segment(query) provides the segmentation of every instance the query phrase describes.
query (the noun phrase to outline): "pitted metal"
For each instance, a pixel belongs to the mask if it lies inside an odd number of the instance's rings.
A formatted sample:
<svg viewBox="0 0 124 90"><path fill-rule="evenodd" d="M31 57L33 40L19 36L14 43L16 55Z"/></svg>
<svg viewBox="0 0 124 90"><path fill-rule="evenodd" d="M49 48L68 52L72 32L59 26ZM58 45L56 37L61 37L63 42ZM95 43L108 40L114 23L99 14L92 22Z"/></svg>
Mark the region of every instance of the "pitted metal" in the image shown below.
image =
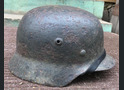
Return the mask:
<svg viewBox="0 0 124 90"><path fill-rule="evenodd" d="M103 30L101 25L99 21L95 16L88 12L84 10L78 8L67 6L42 6L44 7L40 7L33 9L26 13L20 22L17 33L16 47L16 51L9 64L10 71L17 76L23 79L37 83L45 85L54 86L65 86L78 76L87 72L88 68L102 55L104 51L104 47ZM111 66L112 67L114 66L114 62Z"/></svg>

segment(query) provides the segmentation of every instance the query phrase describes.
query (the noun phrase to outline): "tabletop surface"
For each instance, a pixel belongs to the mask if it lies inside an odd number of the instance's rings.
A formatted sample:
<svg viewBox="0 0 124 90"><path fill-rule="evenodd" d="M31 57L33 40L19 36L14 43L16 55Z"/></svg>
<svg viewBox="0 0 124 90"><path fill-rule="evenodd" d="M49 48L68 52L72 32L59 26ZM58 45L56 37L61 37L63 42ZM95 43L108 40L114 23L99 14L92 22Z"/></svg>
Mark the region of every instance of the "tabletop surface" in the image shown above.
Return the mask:
<svg viewBox="0 0 124 90"><path fill-rule="evenodd" d="M10 72L8 68L8 64L10 59L13 55L15 51L16 47L16 34L17 28L15 27L6 27L5 25L4 30L4 89L7 90L103 90L101 89L110 90L119 90L119 35L113 33L105 32L104 35L104 46L106 50L107 54L111 55L112 57L116 59L116 65L111 69L107 71L97 72L95 72L91 74L86 74L82 76L77 77L76 79L71 82L68 86L60 88L58 87L50 87L36 84L26 81L20 79L16 77L11 73Z"/></svg>

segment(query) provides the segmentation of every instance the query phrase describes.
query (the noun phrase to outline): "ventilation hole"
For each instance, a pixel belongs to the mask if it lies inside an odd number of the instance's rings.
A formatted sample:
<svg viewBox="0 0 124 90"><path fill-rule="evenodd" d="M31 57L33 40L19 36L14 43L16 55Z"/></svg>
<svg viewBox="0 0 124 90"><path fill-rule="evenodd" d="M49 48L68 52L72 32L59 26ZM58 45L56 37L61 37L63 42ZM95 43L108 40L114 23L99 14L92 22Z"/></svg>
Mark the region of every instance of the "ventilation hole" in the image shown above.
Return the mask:
<svg viewBox="0 0 124 90"><path fill-rule="evenodd" d="M62 45L63 39L61 38L56 38L55 40L55 44L58 45Z"/></svg>
<svg viewBox="0 0 124 90"><path fill-rule="evenodd" d="M59 40L57 40L57 44L60 44L62 42Z"/></svg>

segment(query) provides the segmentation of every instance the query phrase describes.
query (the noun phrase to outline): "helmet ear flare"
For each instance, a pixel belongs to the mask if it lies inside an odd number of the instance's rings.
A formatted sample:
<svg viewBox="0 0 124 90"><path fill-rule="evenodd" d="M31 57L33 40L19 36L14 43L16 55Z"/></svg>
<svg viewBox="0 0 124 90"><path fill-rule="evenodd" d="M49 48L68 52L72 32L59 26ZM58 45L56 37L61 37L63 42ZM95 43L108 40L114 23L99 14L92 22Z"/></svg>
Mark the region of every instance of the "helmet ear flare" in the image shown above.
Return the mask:
<svg viewBox="0 0 124 90"><path fill-rule="evenodd" d="M93 64L91 64L91 65L87 71L87 72L91 73L95 71L100 64L104 59L106 57L106 53L105 48L103 54L99 57L98 58L96 61L95 60Z"/></svg>
<svg viewBox="0 0 124 90"><path fill-rule="evenodd" d="M63 41L63 39L61 38L56 38L55 40L55 44L58 45L62 45Z"/></svg>

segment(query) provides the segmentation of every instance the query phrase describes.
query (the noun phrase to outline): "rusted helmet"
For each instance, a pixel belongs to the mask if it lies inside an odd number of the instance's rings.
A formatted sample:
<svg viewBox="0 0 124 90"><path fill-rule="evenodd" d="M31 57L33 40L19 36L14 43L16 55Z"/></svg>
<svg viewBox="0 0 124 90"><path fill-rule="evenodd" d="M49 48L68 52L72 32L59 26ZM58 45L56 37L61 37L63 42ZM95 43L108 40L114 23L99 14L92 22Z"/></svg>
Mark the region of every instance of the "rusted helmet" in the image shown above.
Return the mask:
<svg viewBox="0 0 124 90"><path fill-rule="evenodd" d="M107 70L111 68L115 65L115 61L111 56L107 55L106 54L104 47L104 41L103 30L101 25L99 21L95 16L88 12L84 10L75 7L65 6L61 6L57 5L59 6L45 6L36 8L26 13L20 22L17 33L16 47L16 51L14 55L11 59L9 64L9 68L12 73L18 77L22 79L41 84L51 86L64 86L68 84L73 80L80 75L82 75L88 72L91 72Z"/></svg>

